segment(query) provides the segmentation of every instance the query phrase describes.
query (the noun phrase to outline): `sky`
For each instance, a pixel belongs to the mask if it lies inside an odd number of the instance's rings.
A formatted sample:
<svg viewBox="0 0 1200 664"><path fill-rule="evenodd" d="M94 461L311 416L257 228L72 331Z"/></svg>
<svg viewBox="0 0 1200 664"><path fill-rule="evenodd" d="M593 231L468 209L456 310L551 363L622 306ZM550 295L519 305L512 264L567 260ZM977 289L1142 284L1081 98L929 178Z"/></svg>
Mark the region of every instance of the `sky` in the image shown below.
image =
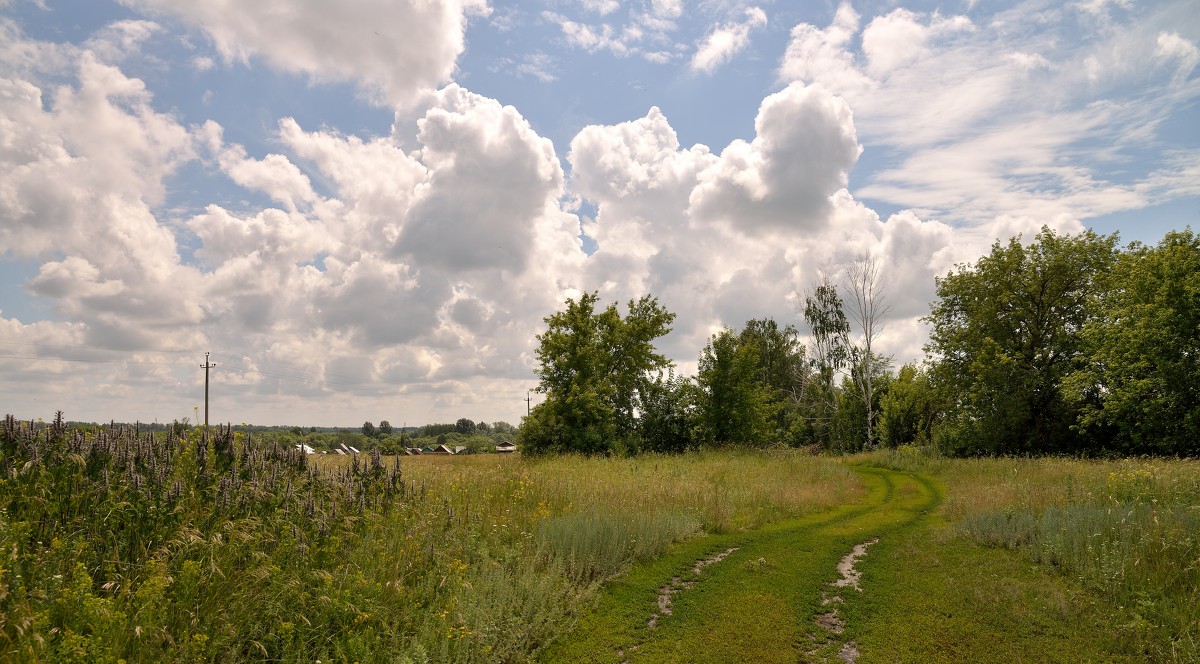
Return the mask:
<svg viewBox="0 0 1200 664"><path fill-rule="evenodd" d="M395 426L468 419L519 423L535 381L536 337L566 300L595 290L605 304L653 294L677 319L658 345L688 375L712 333L766 316L807 332L796 307L821 272L836 276L861 255L878 261L891 311L877 344L899 364L921 358L936 278L1017 234L1096 232L1153 245L1168 231L1200 226L1200 19L1193 0L965 1L511 0L0 0L0 407L19 418L164 422L203 418L205 357L210 360L212 422L356 427L385 419Z"/></svg>

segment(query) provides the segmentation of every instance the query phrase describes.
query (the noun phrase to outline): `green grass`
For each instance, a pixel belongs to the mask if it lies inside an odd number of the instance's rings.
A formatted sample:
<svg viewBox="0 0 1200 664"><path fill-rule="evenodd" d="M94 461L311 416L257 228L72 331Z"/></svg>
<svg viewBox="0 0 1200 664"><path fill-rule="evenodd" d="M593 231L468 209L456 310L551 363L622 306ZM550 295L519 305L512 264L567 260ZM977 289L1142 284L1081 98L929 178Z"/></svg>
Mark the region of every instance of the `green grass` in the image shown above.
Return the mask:
<svg viewBox="0 0 1200 664"><path fill-rule="evenodd" d="M1172 623L1149 619L1147 596L1192 598L1195 562L1142 549L1133 568L1161 566L1130 582L1127 572L1113 572L1128 557L1113 543L1106 559L1094 534L1089 545L1068 545L1075 532L1100 531L1131 548L1149 539L1138 529L1152 527L1158 542L1176 542L1197 530L1167 526L1158 508L1103 512L1070 505L1091 493L1080 488L1088 477L1101 477L1101 495L1126 500L1130 489L1114 484L1112 465L1060 460L984 462L925 459L903 452L858 458L869 466L894 466L933 471L950 481L863 466L859 471L869 488L861 501L819 514L783 521L749 532L709 536L682 544L609 584L572 632L542 654L542 661L624 662L840 661L839 652L849 641L860 653L860 662L1196 661L1192 608L1184 607ZM1012 496L1014 476L1023 484L1074 472L1076 484L1040 489L1034 498L1067 506L1043 509L1037 520L1017 518L1024 530L1042 528L1054 536L1022 535L1014 541L993 542L971 528L996 533L976 521L967 505L990 505L997 494ZM879 538L858 563L863 592L830 589L837 561L857 543ZM1146 487L1144 472L1135 494L1152 502L1169 495L1186 501L1189 476L1164 463L1167 491ZM656 612L659 590L674 578L695 583L672 596L672 611L649 630L647 619ZM1086 566L1107 569L1108 579L1121 578L1142 602L1121 603L1112 589L1095 583ZM739 550L697 576L690 569L696 561L736 545ZM989 475L991 481L979 481L979 465L1002 466L1014 462L1021 472ZM836 635L818 624L834 605L846 631ZM1159 588L1150 579L1170 573L1185 580L1177 587ZM821 600L836 592L845 601L827 606ZM1054 554L1036 553L1040 538Z"/></svg>
<svg viewBox="0 0 1200 664"><path fill-rule="evenodd" d="M573 581L584 583L604 580L624 570L630 561L648 559L661 554L672 543L701 533L701 523L694 515L686 512L621 512L591 508L586 510L547 519L538 524L535 535L550 555L564 563L566 573Z"/></svg>
<svg viewBox="0 0 1200 664"><path fill-rule="evenodd" d="M1083 461L1064 459L946 460L905 449L842 460L787 452L727 452L612 459L566 457L532 460L494 455L396 460L378 457L302 459L283 446L226 432L173 438L120 429L75 430L8 419L0 431L0 660L7 661L484 661L832 661L846 641L856 641L865 661L1024 661L1197 660L1200 464L1194 461ZM843 591L844 634L832 634L816 623L839 559L858 543L879 537L860 564L864 593ZM671 612L648 629L661 589L679 577ZM695 562L737 547L728 557L695 573Z"/></svg>
<svg viewBox="0 0 1200 664"><path fill-rule="evenodd" d="M702 454L622 460L563 458L532 461L493 455L453 458L385 459L375 456L305 459L268 439L251 440L226 431L175 438L118 428L78 430L8 419L0 433L0 661L354 661L526 661L569 625L598 582L701 532L752 529L777 518L813 513L853 498L860 489L852 474L835 461L796 454Z"/></svg>
<svg viewBox="0 0 1200 664"><path fill-rule="evenodd" d="M806 657L817 657L837 644L814 622L828 583L836 578L837 562L861 541L905 529L936 501L936 494L922 480L880 469L861 469L859 475L867 489L863 500L816 515L782 521L753 531L712 536L688 542L658 560L640 565L608 587L593 611L584 616L571 634L543 653L542 661L618 662L625 661L684 662L794 661ZM661 589L675 578L696 584L672 595L672 614L659 616L653 631L647 625L657 610ZM733 554L695 574L695 562L736 547Z"/></svg>
<svg viewBox="0 0 1200 664"><path fill-rule="evenodd" d="M1054 662L1145 661L1148 657L1119 625L1125 615L1080 585L1035 564L1015 552L980 546L942 530L923 528L877 544L862 562L864 594L851 597L846 607L847 625L846 637L855 640L862 655L860 662Z"/></svg>
<svg viewBox="0 0 1200 664"><path fill-rule="evenodd" d="M1200 662L1200 461L1140 460L1092 461L1057 458L1029 459L1018 458L955 460L925 457L911 449L869 455L866 460L891 467L922 469L936 474L947 484L949 496L942 512L946 523L941 549L965 551L965 542L984 547L974 565L997 565L991 560L1000 558L1008 568L1043 575L1046 588L1053 588L1100 612L1089 619L1117 638L1087 637L1112 646L1113 656L1133 654L1156 661Z"/></svg>

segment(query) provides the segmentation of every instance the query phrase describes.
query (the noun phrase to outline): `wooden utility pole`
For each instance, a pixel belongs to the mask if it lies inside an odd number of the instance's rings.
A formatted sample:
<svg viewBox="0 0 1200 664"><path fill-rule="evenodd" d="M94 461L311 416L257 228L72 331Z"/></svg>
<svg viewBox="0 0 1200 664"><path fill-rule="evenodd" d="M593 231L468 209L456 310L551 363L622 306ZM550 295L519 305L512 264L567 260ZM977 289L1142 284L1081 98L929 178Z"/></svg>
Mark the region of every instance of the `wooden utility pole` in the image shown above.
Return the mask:
<svg viewBox="0 0 1200 664"><path fill-rule="evenodd" d="M204 426L207 428L209 424L209 369L214 367L217 365L209 362L209 358L210 352L205 352L205 362L202 366L205 371L205 386L204 399L205 403L204 414Z"/></svg>
<svg viewBox="0 0 1200 664"><path fill-rule="evenodd" d="M531 415L531 400L532 402L531 392L527 390L527 396L525 400L527 404L527 416Z"/></svg>

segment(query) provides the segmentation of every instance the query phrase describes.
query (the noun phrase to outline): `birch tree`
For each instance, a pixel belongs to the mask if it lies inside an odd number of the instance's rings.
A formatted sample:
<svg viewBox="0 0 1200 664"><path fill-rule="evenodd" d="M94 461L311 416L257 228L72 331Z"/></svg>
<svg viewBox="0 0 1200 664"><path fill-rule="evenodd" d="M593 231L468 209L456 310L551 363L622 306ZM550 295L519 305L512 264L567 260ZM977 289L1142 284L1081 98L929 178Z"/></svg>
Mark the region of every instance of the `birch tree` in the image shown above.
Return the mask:
<svg viewBox="0 0 1200 664"><path fill-rule="evenodd" d="M814 374L820 394L814 424L819 439L825 438L828 424L837 410L837 374L845 367L849 357L849 324L844 310L844 306L836 285L828 273L823 271L818 274L817 286L805 294L803 316L812 333L812 344L811 361L815 370Z"/></svg>
<svg viewBox="0 0 1200 664"><path fill-rule="evenodd" d="M891 310L880 275L878 259L868 254L861 254L846 268L844 278L844 289L847 294L846 313L849 321L858 332L858 338L850 343L850 363L851 377L857 386L866 411L866 448L873 448L875 411L874 402L876 377L886 370L891 360L875 353L875 341L884 328L884 319Z"/></svg>

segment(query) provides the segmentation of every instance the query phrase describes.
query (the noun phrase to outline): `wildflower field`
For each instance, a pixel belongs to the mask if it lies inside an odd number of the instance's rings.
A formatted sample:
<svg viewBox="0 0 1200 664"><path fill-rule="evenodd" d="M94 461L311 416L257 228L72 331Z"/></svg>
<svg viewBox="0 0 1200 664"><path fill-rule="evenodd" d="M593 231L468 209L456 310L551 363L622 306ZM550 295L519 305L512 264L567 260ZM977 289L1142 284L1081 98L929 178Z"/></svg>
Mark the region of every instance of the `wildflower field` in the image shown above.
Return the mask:
<svg viewBox="0 0 1200 664"><path fill-rule="evenodd" d="M1196 661L1200 590L1200 464L1194 461L1084 461L1057 459L944 460L910 449L849 457L820 457L797 451L725 451L615 459L568 456L535 459L487 454L448 457L306 456L267 437L248 437L222 428L150 433L119 426L68 428L60 417L47 424L6 419L0 434L0 661L289 661L432 662L533 660L591 609L606 583L633 568L680 550L678 544L746 532L864 502L867 490L850 464L886 466L936 479L946 494L936 512L938 531L913 538L928 549L950 541L971 551L1012 550L1049 574L1066 578L1113 611L1135 654L1163 661Z"/></svg>
<svg viewBox="0 0 1200 664"><path fill-rule="evenodd" d="M746 528L856 500L859 486L839 462L786 453L659 456L627 460L561 458L530 462L511 456L385 458L373 453L354 457L318 457L222 429L194 429L185 436L143 433L132 427L66 428L60 417L50 424L5 419L0 444L0 661L134 661L524 661L571 623L572 615L598 584L639 558L655 556L677 541L709 532Z"/></svg>

